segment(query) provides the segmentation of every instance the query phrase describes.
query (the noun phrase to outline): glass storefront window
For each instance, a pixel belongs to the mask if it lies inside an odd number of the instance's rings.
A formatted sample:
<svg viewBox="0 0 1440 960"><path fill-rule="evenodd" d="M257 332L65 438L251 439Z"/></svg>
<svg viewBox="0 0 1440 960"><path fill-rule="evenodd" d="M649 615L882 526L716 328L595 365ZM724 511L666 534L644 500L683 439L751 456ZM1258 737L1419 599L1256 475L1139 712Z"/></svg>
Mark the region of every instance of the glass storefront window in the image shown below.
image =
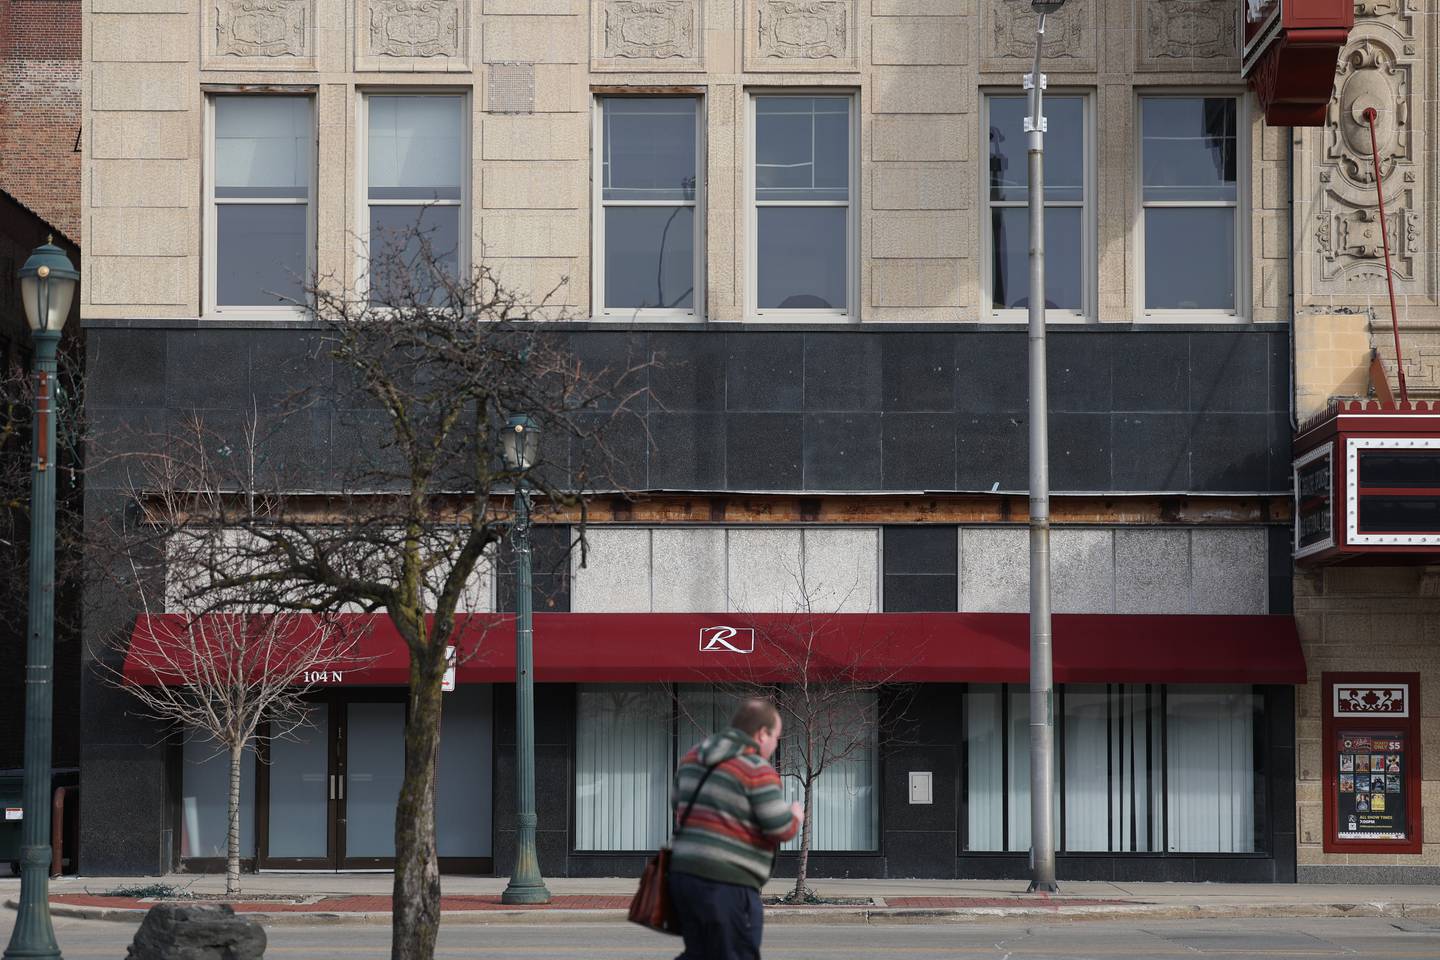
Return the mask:
<svg viewBox="0 0 1440 960"><path fill-rule="evenodd" d="M186 741L183 747L181 857L186 858L225 858L228 854L229 750L209 739L195 738ZM240 856L249 859L255 855L254 820L255 776L255 754L252 746L242 753L239 820Z"/></svg>
<svg viewBox="0 0 1440 960"><path fill-rule="evenodd" d="M575 843L578 850L624 851L657 849L668 837L670 787L673 770L673 712L670 691L661 685L587 685L579 688L577 717Z"/></svg>
<svg viewBox="0 0 1440 960"><path fill-rule="evenodd" d="M1174 853L1244 853L1256 851L1262 831L1263 783L1255 742L1263 699L1248 686L1065 685L1057 690L1056 803L1057 849L1075 852L1154 852L1162 849ZM964 698L966 851L1028 851L1030 836L1028 689L1013 685L971 685Z"/></svg>
<svg viewBox="0 0 1440 960"><path fill-rule="evenodd" d="M578 695L576 770L576 849L582 851L651 850L669 840L674 771L679 760L702 738L726 727L737 700L730 692L706 684L680 685L673 691L661 685L581 685ZM812 849L818 851L878 849L878 743L874 736L860 749L829 767L815 786ZM788 723L776 763L783 773L787 772L786 752L797 752L803 731ZM862 719L875 717L874 692L846 707L849 716ZM784 776L787 799L801 800L800 786L794 776ZM799 841L791 841L782 849L798 851Z"/></svg>

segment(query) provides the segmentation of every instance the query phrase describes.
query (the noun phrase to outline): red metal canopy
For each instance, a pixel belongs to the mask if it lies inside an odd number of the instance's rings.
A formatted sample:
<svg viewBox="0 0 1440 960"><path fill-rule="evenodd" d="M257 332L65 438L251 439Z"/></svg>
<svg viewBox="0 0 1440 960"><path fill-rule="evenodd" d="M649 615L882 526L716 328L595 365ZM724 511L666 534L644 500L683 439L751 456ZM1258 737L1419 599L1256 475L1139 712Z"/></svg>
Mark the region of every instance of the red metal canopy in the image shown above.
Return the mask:
<svg viewBox="0 0 1440 960"><path fill-rule="evenodd" d="M1354 0L1239 0L1245 31L1242 59L1242 74L1256 92L1264 110L1267 123L1273 126L1323 126L1326 121L1326 108L1332 96L1338 54L1345 45L1354 22Z"/></svg>
<svg viewBox="0 0 1440 960"><path fill-rule="evenodd" d="M796 677L794 661L808 654L814 676L902 682L1025 682L1028 677L1028 615L1004 613L904 613L823 615L692 613L544 613L534 615L535 679L542 682L695 682L751 679L779 683ZM1302 684L1306 670L1293 618L1288 616L1128 615L1054 615L1054 678L1059 682L1244 683ZM358 639L349 662L317 667L317 683L351 685L394 685L408 682L408 651L386 614L340 616L342 627ZM456 638L459 683L511 682L514 678L514 616L478 613L463 617ZM183 614L139 616L124 667L125 678L140 684L180 683L186 671L161 649L194 626ZM317 629L317 617L288 614L285 629L300 635Z"/></svg>

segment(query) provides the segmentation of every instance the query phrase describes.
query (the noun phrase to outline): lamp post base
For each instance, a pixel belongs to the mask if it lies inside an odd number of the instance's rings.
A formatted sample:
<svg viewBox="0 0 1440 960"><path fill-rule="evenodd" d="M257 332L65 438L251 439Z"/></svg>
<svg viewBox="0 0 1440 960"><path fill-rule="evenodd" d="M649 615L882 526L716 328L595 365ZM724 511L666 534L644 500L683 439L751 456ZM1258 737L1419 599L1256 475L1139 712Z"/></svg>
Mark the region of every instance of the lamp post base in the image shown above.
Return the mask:
<svg viewBox="0 0 1440 960"><path fill-rule="evenodd" d="M513 878L501 895L502 904L513 905L526 905L545 904L550 902L552 896L542 880L538 880L530 882L518 882Z"/></svg>
<svg viewBox="0 0 1440 960"><path fill-rule="evenodd" d="M1052 880L1044 881L1036 880L1032 880L1027 889L1027 893L1034 893L1055 894L1059 892L1058 883Z"/></svg>

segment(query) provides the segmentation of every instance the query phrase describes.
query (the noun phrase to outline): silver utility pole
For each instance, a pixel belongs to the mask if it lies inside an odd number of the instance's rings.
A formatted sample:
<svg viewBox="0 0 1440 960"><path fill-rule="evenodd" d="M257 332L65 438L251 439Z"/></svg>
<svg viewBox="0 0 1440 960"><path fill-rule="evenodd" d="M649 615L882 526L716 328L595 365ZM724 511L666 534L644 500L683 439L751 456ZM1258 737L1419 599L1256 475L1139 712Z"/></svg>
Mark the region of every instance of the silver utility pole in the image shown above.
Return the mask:
<svg viewBox="0 0 1440 960"><path fill-rule="evenodd" d="M1030 232L1029 351L1029 488L1030 602L1030 765L1031 803L1030 892L1057 892L1053 814L1054 711L1050 587L1048 420L1045 308L1043 136L1047 126L1042 110L1045 76L1040 72L1046 15L1059 11L1065 0L1032 0L1031 7L1039 15L1033 71L1024 81L1030 95L1030 113L1025 122L1028 145L1028 205Z"/></svg>

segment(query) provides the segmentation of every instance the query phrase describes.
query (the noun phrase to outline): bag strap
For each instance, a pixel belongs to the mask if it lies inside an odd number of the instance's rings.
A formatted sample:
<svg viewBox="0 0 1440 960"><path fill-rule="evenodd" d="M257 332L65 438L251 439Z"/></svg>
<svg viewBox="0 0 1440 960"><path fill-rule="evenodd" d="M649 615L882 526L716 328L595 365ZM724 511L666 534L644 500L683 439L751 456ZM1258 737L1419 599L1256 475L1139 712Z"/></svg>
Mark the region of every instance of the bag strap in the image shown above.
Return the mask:
<svg viewBox="0 0 1440 960"><path fill-rule="evenodd" d="M676 837L683 830L689 819L702 788L710 776L719 765L725 761L723 761L707 768L704 774L698 784L675 832Z"/></svg>

